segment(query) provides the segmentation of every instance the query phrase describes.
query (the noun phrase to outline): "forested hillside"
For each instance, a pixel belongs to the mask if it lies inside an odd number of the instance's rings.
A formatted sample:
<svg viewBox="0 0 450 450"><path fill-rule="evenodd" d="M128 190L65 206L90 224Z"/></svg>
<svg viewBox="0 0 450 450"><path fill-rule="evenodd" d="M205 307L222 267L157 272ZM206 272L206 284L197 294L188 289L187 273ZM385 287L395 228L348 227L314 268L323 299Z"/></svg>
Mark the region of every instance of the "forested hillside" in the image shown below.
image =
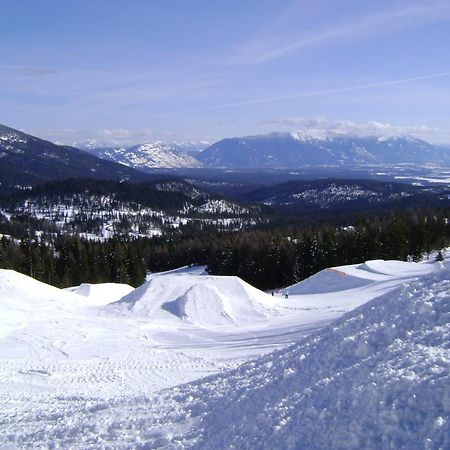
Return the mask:
<svg viewBox="0 0 450 450"><path fill-rule="evenodd" d="M0 233L7 233L19 237L30 228L37 234L52 234L53 238L58 234L75 235L93 240L104 240L112 237L125 239L208 230L240 230L268 221L271 216L269 208L262 205L252 205L229 200L219 195L209 193L182 180L166 178L157 181L144 183L133 183L86 179L72 179L50 182L16 194L0 198L0 220L3 211L3 224L0 222Z"/></svg>
<svg viewBox="0 0 450 450"><path fill-rule="evenodd" d="M417 260L433 249L439 249L450 243L450 225L447 219L450 214L450 208L424 210L418 209L381 215L361 216L352 223L324 223L317 225L224 233L204 232L181 236L129 239L110 238L102 242L71 236L60 235L29 239L26 234L21 239L14 239L4 235L0 242L0 267L13 269L54 285L64 287L75 285L85 282L96 283L112 281L137 285L143 283L147 271L161 271L192 264L208 265L211 274L226 275L236 275L261 289L271 289L284 286L305 278L324 268L344 264L350 264L376 258L407 260Z"/></svg>

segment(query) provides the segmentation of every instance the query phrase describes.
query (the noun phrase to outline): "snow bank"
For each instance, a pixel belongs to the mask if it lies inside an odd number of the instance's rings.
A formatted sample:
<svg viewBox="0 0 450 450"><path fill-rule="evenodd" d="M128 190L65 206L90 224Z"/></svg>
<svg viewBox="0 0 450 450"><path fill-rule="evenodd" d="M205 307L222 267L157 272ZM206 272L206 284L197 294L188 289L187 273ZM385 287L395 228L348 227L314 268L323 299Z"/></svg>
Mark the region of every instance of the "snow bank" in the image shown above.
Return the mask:
<svg viewBox="0 0 450 450"><path fill-rule="evenodd" d="M190 445L195 448L208 450L229 448L250 449L293 448L297 449L362 448L382 448L427 449L450 448L450 326L450 270L448 269L423 277L372 301L343 316L340 320L290 347L244 365L230 373L208 378L177 391L175 401L184 403L187 418L196 415L198 423L189 434Z"/></svg>
<svg viewBox="0 0 450 450"><path fill-rule="evenodd" d="M84 297L88 298L93 305L100 305L114 302L125 296L134 290L134 288L128 284L112 283L106 283L92 284L84 283L78 286L65 289L65 290Z"/></svg>
<svg viewBox="0 0 450 450"><path fill-rule="evenodd" d="M177 321L183 320L201 327L220 326L238 326L264 320L268 314L266 307L273 302L272 297L246 283L237 277L229 277L198 275L165 272L165 274L152 276L149 281L126 296L116 303L109 305L109 310L112 311L130 314L151 320Z"/></svg>

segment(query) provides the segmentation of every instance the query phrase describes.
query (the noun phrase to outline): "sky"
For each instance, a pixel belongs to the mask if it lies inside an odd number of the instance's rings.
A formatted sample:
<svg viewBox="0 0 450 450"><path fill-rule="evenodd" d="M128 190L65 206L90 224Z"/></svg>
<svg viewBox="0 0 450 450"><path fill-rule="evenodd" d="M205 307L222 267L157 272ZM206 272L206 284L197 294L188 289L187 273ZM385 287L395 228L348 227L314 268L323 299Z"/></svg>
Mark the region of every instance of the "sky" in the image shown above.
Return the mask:
<svg viewBox="0 0 450 450"><path fill-rule="evenodd" d="M101 143L134 144L153 141L213 141L226 137L268 133L274 131L299 131L314 135L349 133L361 135L412 135L434 143L450 143L450 0L407 1L363 0L90 0L0 0L0 123L57 142L78 145L91 138Z"/></svg>

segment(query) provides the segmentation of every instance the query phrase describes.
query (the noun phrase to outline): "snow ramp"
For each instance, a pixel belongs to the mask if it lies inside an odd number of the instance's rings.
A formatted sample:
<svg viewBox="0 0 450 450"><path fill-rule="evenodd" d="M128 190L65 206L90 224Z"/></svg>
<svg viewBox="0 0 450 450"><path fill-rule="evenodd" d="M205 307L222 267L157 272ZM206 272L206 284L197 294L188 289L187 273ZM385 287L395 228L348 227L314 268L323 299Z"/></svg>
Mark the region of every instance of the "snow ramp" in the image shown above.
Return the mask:
<svg viewBox="0 0 450 450"><path fill-rule="evenodd" d="M327 268L308 278L285 289L290 294L297 295L326 293L339 291L366 286L372 282L372 280L365 278L353 276L346 273L338 268Z"/></svg>
<svg viewBox="0 0 450 450"><path fill-rule="evenodd" d="M131 314L147 320L184 321L201 327L234 326L249 324L264 320L270 314L269 305L274 302L270 296L246 283L237 277L182 274L166 274L159 276L154 276L150 280L117 302L109 305L109 310L125 314Z"/></svg>
<svg viewBox="0 0 450 450"><path fill-rule="evenodd" d="M407 262L392 260L371 260L361 264L339 266L325 269L310 277L285 289L289 294L298 295L315 294L335 292L364 287L377 282L388 281L394 279L412 278L425 275L438 269L438 264L434 263L423 263Z"/></svg>
<svg viewBox="0 0 450 450"><path fill-rule="evenodd" d="M356 266L358 267L355 267L363 272L399 277L406 276L410 277L415 275L420 276L435 269L435 264L421 264L413 262L407 262L395 260L372 260Z"/></svg>

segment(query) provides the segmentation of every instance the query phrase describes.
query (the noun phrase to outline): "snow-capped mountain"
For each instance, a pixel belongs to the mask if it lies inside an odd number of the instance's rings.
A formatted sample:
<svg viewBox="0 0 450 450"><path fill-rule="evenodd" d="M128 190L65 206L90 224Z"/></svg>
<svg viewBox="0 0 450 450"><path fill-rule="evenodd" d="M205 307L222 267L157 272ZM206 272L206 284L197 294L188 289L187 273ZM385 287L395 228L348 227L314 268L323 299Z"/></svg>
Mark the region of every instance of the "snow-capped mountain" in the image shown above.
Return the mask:
<svg viewBox="0 0 450 450"><path fill-rule="evenodd" d="M138 171L110 161L106 161L79 149L68 146L57 145L0 124L0 190L6 192L18 188L28 187L46 181L74 177L123 180L145 180L149 177Z"/></svg>
<svg viewBox="0 0 450 450"><path fill-rule="evenodd" d="M410 137L370 137L342 136L317 138L298 133L273 133L266 135L224 139L204 150L197 158L207 166L212 167L241 168L290 168L308 165L341 165L410 163L415 164L433 163L440 164L450 162L450 150L432 145L422 140Z"/></svg>
<svg viewBox="0 0 450 450"><path fill-rule="evenodd" d="M202 163L188 153L188 151L199 151L198 149L204 147L203 143L199 147L192 144L166 144L159 141L151 143L147 143L130 147L100 148L88 148L88 151L103 159L113 161L131 167L140 169L153 168L166 168L201 167Z"/></svg>

